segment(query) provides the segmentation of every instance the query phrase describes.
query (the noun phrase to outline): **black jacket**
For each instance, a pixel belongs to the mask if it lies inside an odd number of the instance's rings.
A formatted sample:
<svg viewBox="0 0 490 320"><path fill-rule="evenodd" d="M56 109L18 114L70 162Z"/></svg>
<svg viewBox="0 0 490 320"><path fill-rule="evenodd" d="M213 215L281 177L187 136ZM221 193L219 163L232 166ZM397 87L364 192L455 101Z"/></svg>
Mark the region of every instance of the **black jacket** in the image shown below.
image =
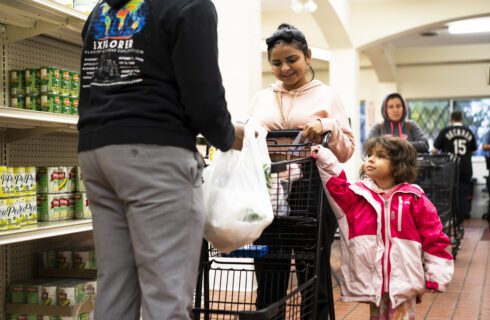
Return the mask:
<svg viewBox="0 0 490 320"><path fill-rule="evenodd" d="M82 31L84 43L81 60L81 87L79 109L79 151L90 150L113 144L151 144L176 146L195 151L196 135L200 132L213 145L224 151L230 148L234 139L234 131L227 105L218 64L217 33L217 17L215 8L210 0L107 0L98 4L91 13Z"/></svg>

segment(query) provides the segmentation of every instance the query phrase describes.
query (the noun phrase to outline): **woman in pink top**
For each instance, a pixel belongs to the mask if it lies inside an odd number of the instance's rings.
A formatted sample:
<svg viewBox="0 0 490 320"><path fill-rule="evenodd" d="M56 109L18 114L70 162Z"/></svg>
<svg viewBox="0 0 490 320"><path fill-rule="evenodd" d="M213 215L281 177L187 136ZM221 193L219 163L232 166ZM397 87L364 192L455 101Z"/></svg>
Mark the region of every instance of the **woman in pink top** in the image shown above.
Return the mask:
<svg viewBox="0 0 490 320"><path fill-rule="evenodd" d="M307 139L311 142L319 142L326 132L331 131L329 147L342 163L346 161L352 156L355 148L353 135L349 126L349 122L338 95L329 87L318 80L314 80L314 71L310 64L311 58L311 51L302 32L289 24L281 24L273 35L266 40L268 48L268 58L273 73L278 80L269 87L257 93L252 102L250 116L258 120L269 130L280 130L297 129L302 130L302 140ZM255 258L255 268L258 284L256 305L258 309L262 309L279 300L286 295L291 259L282 259ZM320 285L318 295L317 319L326 319L328 312L327 302L331 293L327 287L328 267L324 263L318 271ZM328 205L324 205L323 215L326 219L326 224L322 226L325 237L322 241L325 255L325 261L329 262L330 252L330 247L337 225L336 219ZM281 227L273 224L264 231L264 239L268 233L276 233L281 232ZM302 309L303 318L311 318L311 310ZM298 274L300 284L308 280L299 273ZM268 244L260 239L257 243ZM308 301L308 297L303 296L303 301ZM296 257L296 265L300 261ZM323 204L329 203L324 199Z"/></svg>

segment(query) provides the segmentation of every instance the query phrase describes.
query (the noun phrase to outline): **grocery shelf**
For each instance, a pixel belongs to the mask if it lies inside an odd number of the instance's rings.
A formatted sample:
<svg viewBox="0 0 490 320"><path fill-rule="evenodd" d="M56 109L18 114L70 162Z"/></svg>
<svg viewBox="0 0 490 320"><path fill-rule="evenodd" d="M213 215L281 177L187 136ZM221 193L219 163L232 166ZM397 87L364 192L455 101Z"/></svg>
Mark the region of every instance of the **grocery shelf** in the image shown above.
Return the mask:
<svg viewBox="0 0 490 320"><path fill-rule="evenodd" d="M4 27L3 31L4 35L4 41L8 43L17 41L43 34L48 34L62 30L63 38L60 40L76 44L81 44L80 33L82 26L87 19L88 15L79 11L50 0L2 0L0 3L0 22ZM56 38L56 33L51 36Z"/></svg>
<svg viewBox="0 0 490 320"><path fill-rule="evenodd" d="M7 129L6 142L11 142L30 137L56 132L77 133L78 116L68 115L37 111L4 107L0 107L0 127Z"/></svg>
<svg viewBox="0 0 490 320"><path fill-rule="evenodd" d="M92 230L92 219L87 219L85 220L70 220L59 222L38 222L37 224L24 226L19 229L4 231L0 231L0 245L4 245L26 241L47 238L63 235L88 231Z"/></svg>

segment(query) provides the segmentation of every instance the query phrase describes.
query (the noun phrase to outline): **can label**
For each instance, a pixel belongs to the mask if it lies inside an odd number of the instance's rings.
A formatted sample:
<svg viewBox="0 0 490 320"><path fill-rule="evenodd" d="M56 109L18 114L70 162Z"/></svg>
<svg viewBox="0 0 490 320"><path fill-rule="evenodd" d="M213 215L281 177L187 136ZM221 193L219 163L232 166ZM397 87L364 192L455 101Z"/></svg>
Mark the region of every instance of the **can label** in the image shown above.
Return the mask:
<svg viewBox="0 0 490 320"><path fill-rule="evenodd" d="M11 198L7 199L7 205L8 225L8 229L16 229L20 228L20 213L19 202L18 198Z"/></svg>
<svg viewBox="0 0 490 320"><path fill-rule="evenodd" d="M13 168L11 167L2 166L0 168L2 191L2 196L6 197L13 196L14 190L14 177Z"/></svg>
<svg viewBox="0 0 490 320"><path fill-rule="evenodd" d="M14 195L16 196L20 196L24 195L25 189L25 167L15 167L13 168L14 178L14 182L13 180L14 186Z"/></svg>
<svg viewBox="0 0 490 320"><path fill-rule="evenodd" d="M71 115L72 113L71 101L69 96L67 95L62 95L61 97L60 95L61 105L61 113Z"/></svg>
<svg viewBox="0 0 490 320"><path fill-rule="evenodd" d="M71 86L71 73L67 70L62 69L61 71L60 69L60 93L63 95L68 95L70 94Z"/></svg>
<svg viewBox="0 0 490 320"><path fill-rule="evenodd" d="M65 250L67 251L58 251L57 256L57 266L58 268L67 269L72 268L73 264L73 251Z"/></svg>
<svg viewBox="0 0 490 320"><path fill-rule="evenodd" d="M3 231L8 230L8 220L7 203L7 199L0 199L0 231Z"/></svg>

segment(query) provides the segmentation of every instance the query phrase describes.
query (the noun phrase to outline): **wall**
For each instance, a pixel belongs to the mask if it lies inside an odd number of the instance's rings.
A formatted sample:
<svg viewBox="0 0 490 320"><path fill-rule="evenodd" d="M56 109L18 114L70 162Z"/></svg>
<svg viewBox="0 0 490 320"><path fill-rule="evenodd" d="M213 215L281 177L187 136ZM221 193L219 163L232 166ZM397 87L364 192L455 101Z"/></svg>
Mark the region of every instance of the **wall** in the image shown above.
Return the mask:
<svg viewBox="0 0 490 320"><path fill-rule="evenodd" d="M213 0L217 9L218 17L219 63L223 79L228 107L233 117L233 121L244 120L248 111L249 103L256 91L260 89L261 85L261 51L260 47L261 41L261 7L260 0Z"/></svg>

